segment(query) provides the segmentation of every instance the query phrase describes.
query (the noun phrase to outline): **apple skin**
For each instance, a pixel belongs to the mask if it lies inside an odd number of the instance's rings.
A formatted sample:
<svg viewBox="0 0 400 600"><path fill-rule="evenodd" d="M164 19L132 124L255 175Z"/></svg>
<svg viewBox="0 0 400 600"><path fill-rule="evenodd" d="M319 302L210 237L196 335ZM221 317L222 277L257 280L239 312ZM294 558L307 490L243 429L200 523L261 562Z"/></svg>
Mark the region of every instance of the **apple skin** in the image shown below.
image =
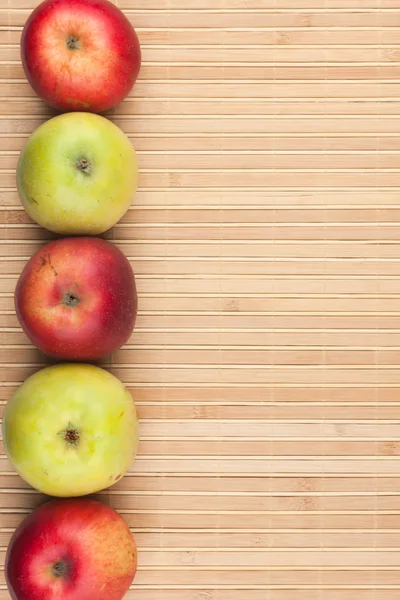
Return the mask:
<svg viewBox="0 0 400 600"><path fill-rule="evenodd" d="M60 360L91 362L104 357L119 349L129 338L133 331L137 313L137 295L134 275L129 262L123 253L111 243L99 238L84 237L80 238L64 238L48 243L35 253L25 266L17 283L14 296L16 313L22 328L33 344L46 354Z"/></svg>
<svg viewBox="0 0 400 600"><path fill-rule="evenodd" d="M137 552L134 538L124 520L111 508L91 499L72 499L70 500L54 500L39 507L20 524L10 541L6 556L5 570L8 589L13 600L108 600L121 600L127 591L135 576L137 565Z"/></svg>
<svg viewBox="0 0 400 600"><path fill-rule="evenodd" d="M139 41L134 29L123 12L107 0L46 0L32 12L25 25L21 39L21 57L25 73L29 83L38 96L51 106L63 112L80 111L103 112L119 104L130 92L138 76L141 65L141 53Z"/></svg>
<svg viewBox="0 0 400 600"><path fill-rule="evenodd" d="M89 364L63 363L46 368L30 376L17 390L5 407L3 422L3 440L8 458L19 475L34 488L50 496L73 497L95 493L114 484L123 476L133 463L138 445L138 420L134 402L129 392L117 378L103 369Z"/></svg>
<svg viewBox="0 0 400 600"><path fill-rule="evenodd" d="M113 123L104 117L90 113L74 112L54 117L37 128L29 138L20 155L17 167L17 187L22 204L31 218L46 229L62 235L99 235L115 225L128 209L136 191L138 180L138 171L135 151L126 135Z"/></svg>

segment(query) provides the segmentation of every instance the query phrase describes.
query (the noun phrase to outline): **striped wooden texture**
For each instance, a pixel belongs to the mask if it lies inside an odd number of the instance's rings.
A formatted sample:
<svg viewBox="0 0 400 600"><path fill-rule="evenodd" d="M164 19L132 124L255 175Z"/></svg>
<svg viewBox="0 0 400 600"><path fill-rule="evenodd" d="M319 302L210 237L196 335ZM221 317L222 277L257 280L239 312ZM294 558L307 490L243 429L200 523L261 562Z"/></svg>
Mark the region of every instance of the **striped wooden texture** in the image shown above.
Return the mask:
<svg viewBox="0 0 400 600"><path fill-rule="evenodd" d="M144 64L134 92L111 116L131 138L139 154L141 182L135 205L109 235L129 257L136 272L140 299L140 314L134 336L107 366L131 388L142 421L140 453L132 472L103 497L124 515L137 535L140 568L128 600L395 600L400 591L400 368L400 201L400 4L394 0L118 0L141 36ZM29 255L50 235L30 222L20 206L14 186L17 155L31 131L51 114L30 90L23 76L18 47L21 29L36 0L3 0L0 10L0 328L1 401L5 401L28 374L45 364L43 357L28 344L14 316L12 295L17 277ZM1 451L0 542L2 559L12 530L42 498L17 478ZM9 598L0 572L0 600Z"/></svg>

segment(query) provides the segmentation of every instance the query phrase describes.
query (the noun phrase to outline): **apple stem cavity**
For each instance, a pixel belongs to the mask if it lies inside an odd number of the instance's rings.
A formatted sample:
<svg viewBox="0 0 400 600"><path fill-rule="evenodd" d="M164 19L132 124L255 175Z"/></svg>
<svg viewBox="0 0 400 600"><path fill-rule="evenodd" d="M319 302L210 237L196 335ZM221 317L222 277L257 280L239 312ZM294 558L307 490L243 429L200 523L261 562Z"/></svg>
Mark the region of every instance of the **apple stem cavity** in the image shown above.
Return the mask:
<svg viewBox="0 0 400 600"><path fill-rule="evenodd" d="M66 44L68 48L68 49L73 50L79 49L80 47L80 42L78 37L71 35L67 38Z"/></svg>
<svg viewBox="0 0 400 600"><path fill-rule="evenodd" d="M85 174L90 175L92 171L92 166L90 162L85 158L81 158L75 165L77 169L84 173Z"/></svg>
<svg viewBox="0 0 400 600"><path fill-rule="evenodd" d="M61 560L57 562L52 566L52 571L53 575L57 578L59 578L63 577L67 573L68 567L66 562Z"/></svg>
<svg viewBox="0 0 400 600"><path fill-rule="evenodd" d="M63 296L62 301L63 304L68 307L75 307L80 302L80 298L77 297L74 293L70 292L66 292Z"/></svg>

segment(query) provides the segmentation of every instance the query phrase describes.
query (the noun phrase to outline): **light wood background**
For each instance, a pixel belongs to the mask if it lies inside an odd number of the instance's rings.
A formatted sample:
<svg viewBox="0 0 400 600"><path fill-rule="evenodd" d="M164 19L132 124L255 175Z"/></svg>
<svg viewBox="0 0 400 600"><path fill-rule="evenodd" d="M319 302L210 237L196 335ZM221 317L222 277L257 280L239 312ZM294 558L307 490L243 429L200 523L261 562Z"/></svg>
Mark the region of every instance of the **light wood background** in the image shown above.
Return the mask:
<svg viewBox="0 0 400 600"><path fill-rule="evenodd" d="M133 262L140 296L140 316L131 343L113 356L112 369L131 389L142 421L140 453L133 471L103 497L126 517L135 532L140 552L138 573L130 600L395 600L400 591L400 369L400 135L400 3L396 0L122 0L118 2L137 28L143 48L143 69L134 93L112 116L130 137L139 154L142 181L135 204L111 236ZM32 130L50 114L25 83L19 57L20 30L36 0L2 0L0 11L0 252L1 400L5 401L21 381L46 361L27 343L14 316L12 296L16 279L29 255L50 236L30 222L19 204L15 188L16 155ZM16 478L2 452L0 505L2 557L13 528L42 498ZM8 598L1 572L0 600Z"/></svg>

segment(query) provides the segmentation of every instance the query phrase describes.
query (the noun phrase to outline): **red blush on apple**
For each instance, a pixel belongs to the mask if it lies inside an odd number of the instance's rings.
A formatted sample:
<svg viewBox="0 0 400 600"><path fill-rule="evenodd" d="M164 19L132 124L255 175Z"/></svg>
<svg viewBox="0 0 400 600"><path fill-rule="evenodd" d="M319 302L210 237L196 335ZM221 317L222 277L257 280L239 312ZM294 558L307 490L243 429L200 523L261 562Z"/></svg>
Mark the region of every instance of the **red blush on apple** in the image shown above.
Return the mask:
<svg viewBox="0 0 400 600"><path fill-rule="evenodd" d="M111 508L91 499L69 499L48 502L37 509L23 521L14 534L7 550L5 570L8 589L13 600L122 600L133 580L137 569L137 554L135 541L125 521Z"/></svg>
<svg viewBox="0 0 400 600"><path fill-rule="evenodd" d="M15 291L15 306L18 319L24 331L32 343L44 353L54 358L62 360L93 361L104 357L119 349L128 339L133 331L137 313L137 295L134 275L128 259L116 246L100 238L86 237L60 239L45 245L26 264L19 278Z"/></svg>
<svg viewBox="0 0 400 600"><path fill-rule="evenodd" d="M130 22L120 9L107 0L46 0L32 12L25 25L21 39L21 57L26 76L33 90L49 105L63 112L78 111L103 112L117 105L129 94L138 76L141 65L141 52L138 37Z"/></svg>

